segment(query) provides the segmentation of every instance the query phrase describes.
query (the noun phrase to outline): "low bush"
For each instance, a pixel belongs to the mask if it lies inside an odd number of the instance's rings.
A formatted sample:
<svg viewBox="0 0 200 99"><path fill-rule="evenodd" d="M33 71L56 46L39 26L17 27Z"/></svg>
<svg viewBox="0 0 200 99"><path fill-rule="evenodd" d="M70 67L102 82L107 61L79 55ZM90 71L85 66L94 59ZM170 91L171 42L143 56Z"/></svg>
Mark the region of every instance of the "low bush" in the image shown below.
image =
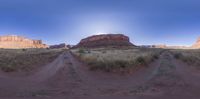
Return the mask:
<svg viewBox="0 0 200 99"><path fill-rule="evenodd" d="M183 57L182 53L174 53L174 57L177 59L179 59Z"/></svg>
<svg viewBox="0 0 200 99"><path fill-rule="evenodd" d="M92 70L105 70L103 71L109 72L119 69L123 69L127 68L129 64L128 63L128 62L121 60L116 60L114 61L96 61L91 64L87 64L89 65L89 69Z"/></svg>
<svg viewBox="0 0 200 99"><path fill-rule="evenodd" d="M113 49L89 49L91 50L90 53L84 53L84 55L82 50L80 54L80 49L75 50L73 51L72 49L72 53L77 56L84 62L87 64L90 70L101 70L109 72L120 70L118 71L125 71L131 69L137 68L139 67L146 66L151 62L152 62L160 57L159 56L162 50L160 49L141 49L137 48L133 49L124 49L126 50L120 49L115 49L111 48Z"/></svg>
<svg viewBox="0 0 200 99"><path fill-rule="evenodd" d="M81 48L77 51L81 54L85 53L85 50L82 48Z"/></svg>
<svg viewBox="0 0 200 99"><path fill-rule="evenodd" d="M144 57L140 56L141 57L137 57L136 60L136 64L143 65L141 64L146 64L146 59L145 61Z"/></svg>
<svg viewBox="0 0 200 99"><path fill-rule="evenodd" d="M158 54L154 54L153 57L153 59L159 59L159 55Z"/></svg>
<svg viewBox="0 0 200 99"><path fill-rule="evenodd" d="M60 50L56 50L38 49L28 49L24 50L19 49L13 50L8 50L4 49L6 50L0 50L0 68L1 70L6 72L21 71L30 71L36 68L51 62L63 52Z"/></svg>
<svg viewBox="0 0 200 99"><path fill-rule="evenodd" d="M89 60L91 61L87 61L87 63L89 67L90 70L103 70L107 72L115 71L118 70L122 70L122 69L124 70L132 68L135 68L140 66L144 66L149 65L146 63L149 63L149 60L144 58L145 57L139 57L137 58L135 59L137 60L109 60L99 61L92 59Z"/></svg>
<svg viewBox="0 0 200 99"><path fill-rule="evenodd" d="M182 61L186 63L190 66L192 66L199 67L200 63L200 51L199 50L191 49L189 50L173 50L171 51L176 59L182 60Z"/></svg>

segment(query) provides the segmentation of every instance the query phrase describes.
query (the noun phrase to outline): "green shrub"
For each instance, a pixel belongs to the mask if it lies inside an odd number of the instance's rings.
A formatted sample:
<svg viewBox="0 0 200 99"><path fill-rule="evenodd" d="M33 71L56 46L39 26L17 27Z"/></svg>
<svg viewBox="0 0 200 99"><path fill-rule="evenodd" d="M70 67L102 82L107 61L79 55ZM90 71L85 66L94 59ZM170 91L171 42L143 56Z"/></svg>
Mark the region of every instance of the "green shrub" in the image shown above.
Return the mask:
<svg viewBox="0 0 200 99"><path fill-rule="evenodd" d="M141 65L146 64L145 58L141 56L140 56L136 58L136 63Z"/></svg>
<svg viewBox="0 0 200 99"><path fill-rule="evenodd" d="M153 59L159 59L159 55L158 54L154 54L153 57Z"/></svg>
<svg viewBox="0 0 200 99"><path fill-rule="evenodd" d="M77 51L81 54L85 53L85 50L82 48L81 48Z"/></svg>
<svg viewBox="0 0 200 99"><path fill-rule="evenodd" d="M183 57L182 53L174 53L174 57L177 59L179 59Z"/></svg>
<svg viewBox="0 0 200 99"><path fill-rule="evenodd" d="M91 50L87 50L87 53L91 53Z"/></svg>
<svg viewBox="0 0 200 99"><path fill-rule="evenodd" d="M27 49L22 49L22 51L27 51Z"/></svg>
<svg viewBox="0 0 200 99"><path fill-rule="evenodd" d="M102 53L105 54L106 52L106 50L103 50Z"/></svg>

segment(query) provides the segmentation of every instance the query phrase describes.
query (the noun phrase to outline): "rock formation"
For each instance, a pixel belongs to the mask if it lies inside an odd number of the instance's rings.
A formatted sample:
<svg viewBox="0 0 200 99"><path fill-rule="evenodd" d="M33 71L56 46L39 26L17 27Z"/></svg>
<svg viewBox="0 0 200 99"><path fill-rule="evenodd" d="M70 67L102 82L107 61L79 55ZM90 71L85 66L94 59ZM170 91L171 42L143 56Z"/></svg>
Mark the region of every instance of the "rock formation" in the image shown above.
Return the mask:
<svg viewBox="0 0 200 99"><path fill-rule="evenodd" d="M168 47L164 44L161 44L157 45L153 45L153 48L166 48Z"/></svg>
<svg viewBox="0 0 200 99"><path fill-rule="evenodd" d="M97 35L91 36L81 40L75 47L75 48L80 47L92 48L97 47L105 47L110 46L117 47L130 46L134 46L131 42L130 44L129 37L122 34L103 34L101 35Z"/></svg>
<svg viewBox="0 0 200 99"><path fill-rule="evenodd" d="M12 35L7 35L9 36L0 36L0 48L14 49L27 48L47 48L48 46L44 44L42 44L42 40L34 40L28 39L24 37Z"/></svg>
<svg viewBox="0 0 200 99"><path fill-rule="evenodd" d="M55 45L51 45L49 48L53 49L62 48L68 49L68 46L64 43L60 43L62 44Z"/></svg>
<svg viewBox="0 0 200 99"><path fill-rule="evenodd" d="M196 44L193 44L191 48L195 48L196 49L200 48L200 36L195 43Z"/></svg>

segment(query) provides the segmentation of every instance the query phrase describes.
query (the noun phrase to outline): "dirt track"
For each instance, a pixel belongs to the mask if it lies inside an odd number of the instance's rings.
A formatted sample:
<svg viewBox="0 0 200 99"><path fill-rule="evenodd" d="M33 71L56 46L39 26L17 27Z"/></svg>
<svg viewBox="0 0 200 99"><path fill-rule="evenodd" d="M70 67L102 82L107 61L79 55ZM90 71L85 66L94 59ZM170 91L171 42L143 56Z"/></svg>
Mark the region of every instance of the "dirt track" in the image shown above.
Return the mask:
<svg viewBox="0 0 200 99"><path fill-rule="evenodd" d="M38 71L30 75L16 76L11 76L1 72L0 79L0 99L80 99L84 98L91 99L98 99L102 98L111 99L120 99L124 98L133 99L180 99L196 99L200 98L200 72L188 66L180 61L174 59L169 52L165 52L161 55L159 60L151 64L146 68L142 68L133 74L129 75L120 75L109 73L98 72L94 72L87 70L86 66L78 61L68 52L62 54L53 62L43 67Z"/></svg>

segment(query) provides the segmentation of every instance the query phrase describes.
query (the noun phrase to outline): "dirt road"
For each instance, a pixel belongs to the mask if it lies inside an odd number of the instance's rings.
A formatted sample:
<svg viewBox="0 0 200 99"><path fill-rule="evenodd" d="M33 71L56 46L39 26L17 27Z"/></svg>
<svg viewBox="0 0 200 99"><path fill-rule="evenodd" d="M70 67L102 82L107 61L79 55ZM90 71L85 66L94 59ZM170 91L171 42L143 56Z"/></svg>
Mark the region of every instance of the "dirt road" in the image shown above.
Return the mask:
<svg viewBox="0 0 200 99"><path fill-rule="evenodd" d="M89 99L103 99L101 98L112 99L160 99L196 99L200 98L200 72L188 66L182 62L175 59L173 57L169 52L164 52L160 57L160 59L151 64L146 68L142 68L134 73L130 75L121 75L96 71L89 71L85 65L81 63L68 52L67 52L60 55L56 60L49 64L41 68L37 71L30 75L16 76L11 76L4 73L0 73L0 99L80 99L84 98Z"/></svg>

